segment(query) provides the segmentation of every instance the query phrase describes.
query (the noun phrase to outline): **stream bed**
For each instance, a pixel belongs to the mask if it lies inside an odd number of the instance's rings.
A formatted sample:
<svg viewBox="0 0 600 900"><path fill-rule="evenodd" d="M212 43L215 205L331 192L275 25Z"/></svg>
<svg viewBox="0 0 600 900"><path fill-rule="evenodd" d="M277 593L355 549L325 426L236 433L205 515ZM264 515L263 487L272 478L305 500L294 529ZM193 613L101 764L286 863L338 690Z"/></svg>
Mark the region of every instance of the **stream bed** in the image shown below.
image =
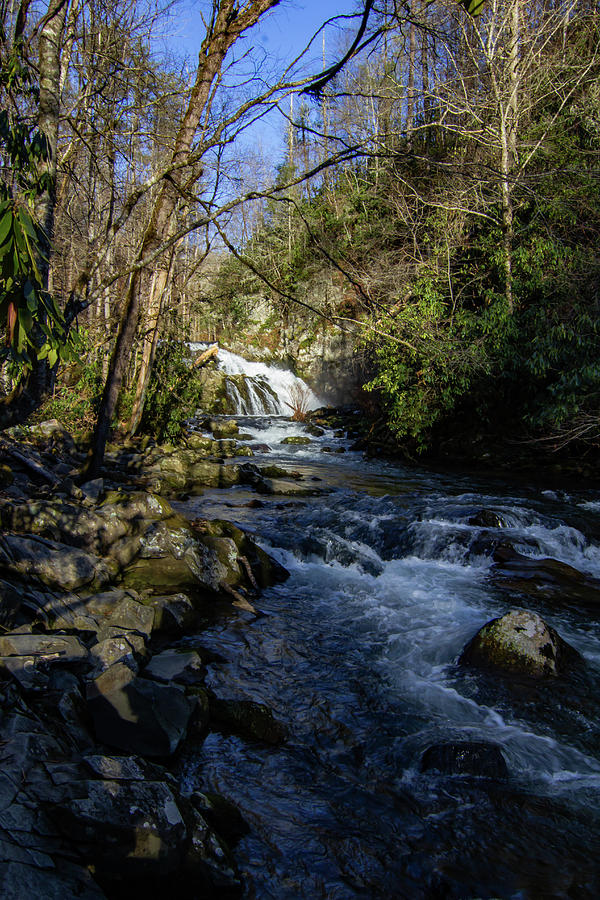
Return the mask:
<svg viewBox="0 0 600 900"><path fill-rule="evenodd" d="M214 731L180 761L182 787L217 792L235 803L251 828L235 847L235 857L246 882L246 898L345 900L351 898L597 898L600 894L600 622L600 492L550 488L430 472L368 460L330 432L301 445L282 444L285 436L306 434L303 427L283 418L236 418L242 429L271 452L256 453L256 465L278 464L301 474L300 494L260 496L245 488L209 492L176 505L190 517L227 518L249 531L292 573L286 582L264 591L257 603L258 615L243 611L217 618L190 640L214 656L207 682L217 696L265 703L288 732L284 744L271 746ZM535 610L585 657L585 669L568 677L535 682L508 680L458 665L459 652L483 624L515 607ZM508 768L508 778L422 772L422 754L434 744L460 740L492 742L500 747ZM567 565L535 578L525 566L504 568L494 561L498 547L508 545L530 561L557 560Z"/></svg>

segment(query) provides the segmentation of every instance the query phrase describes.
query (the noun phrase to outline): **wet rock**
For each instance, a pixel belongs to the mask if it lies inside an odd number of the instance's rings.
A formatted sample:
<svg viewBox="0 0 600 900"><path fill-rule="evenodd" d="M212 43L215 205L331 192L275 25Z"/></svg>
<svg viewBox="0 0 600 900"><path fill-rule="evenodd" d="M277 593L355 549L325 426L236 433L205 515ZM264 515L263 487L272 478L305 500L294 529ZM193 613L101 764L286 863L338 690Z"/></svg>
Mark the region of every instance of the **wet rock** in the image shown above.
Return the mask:
<svg viewBox="0 0 600 900"><path fill-rule="evenodd" d="M280 744L286 739L286 731L283 725L275 719L271 710L262 704L246 700L224 699L210 696L210 711L211 719L219 723L235 734L269 744L276 745Z"/></svg>
<svg viewBox="0 0 600 900"><path fill-rule="evenodd" d="M462 664L514 674L531 676L536 678L555 677L569 670L582 661L580 654L562 639L556 631L545 623L541 617L527 610L515 609L485 625L464 649L459 661Z"/></svg>
<svg viewBox="0 0 600 900"><path fill-rule="evenodd" d="M489 742L461 741L441 743L431 746L424 753L421 760L421 771L425 772L434 770L443 774L454 775L472 775L498 779L508 777L508 771L506 762L499 746Z"/></svg>
<svg viewBox="0 0 600 900"><path fill-rule="evenodd" d="M494 554L495 565L492 573L500 587L506 591L518 591L531 597L552 605L568 607L573 606L594 612L600 610L600 580L583 573L566 563L552 558L536 558L523 556L509 544L503 543L496 548Z"/></svg>
<svg viewBox="0 0 600 900"><path fill-rule="evenodd" d="M144 670L144 676L166 683L176 682L182 684L193 684L198 682L201 678L203 670L202 659L196 651L189 651L173 648L154 655Z"/></svg>
<svg viewBox="0 0 600 900"><path fill-rule="evenodd" d="M312 443L311 438L303 435L293 435L287 437L281 441L282 444L287 445L306 445Z"/></svg>
<svg viewBox="0 0 600 900"><path fill-rule="evenodd" d="M127 666L119 663L111 667L88 686L88 707L98 739L107 744L129 752L151 756L166 756L175 752L186 731L195 704L176 686L159 684L151 680L137 677Z"/></svg>
<svg viewBox="0 0 600 900"><path fill-rule="evenodd" d="M272 452L272 448L268 444L264 443L254 443L250 445L250 447L254 453L263 454Z"/></svg>
<svg viewBox="0 0 600 900"><path fill-rule="evenodd" d="M202 424L204 428L211 431L214 436L218 438L236 436L239 432L239 426L235 420L216 420L210 419L204 421Z"/></svg>
<svg viewBox="0 0 600 900"><path fill-rule="evenodd" d="M272 557L259 547L254 540L241 529L229 521L217 519L203 521L200 527L209 536L230 538L235 544L239 558L247 563L251 571L252 576L258 587L265 588L282 582L289 578L289 572Z"/></svg>
<svg viewBox="0 0 600 900"><path fill-rule="evenodd" d="M231 564L227 555L220 552L222 548L212 546L201 538L184 517L174 516L169 520L156 523L148 529L143 538L139 555L124 573L124 582L128 587L176 590L187 586L200 587L217 593L221 583L234 583L240 578L237 563Z"/></svg>
<svg viewBox="0 0 600 900"><path fill-rule="evenodd" d="M193 806L212 827L226 840L229 845L233 846L251 831L250 827L236 806L219 793L194 791L189 798Z"/></svg>
<svg viewBox="0 0 600 900"><path fill-rule="evenodd" d="M501 515L490 509L483 509L478 511L469 517L468 522L469 525L482 528L503 528L507 526Z"/></svg>
<svg viewBox="0 0 600 900"><path fill-rule="evenodd" d="M188 596L182 593L171 595L166 595L151 597L143 602L154 611L154 632L175 636L179 636L186 633L192 628L197 616L192 603Z"/></svg>

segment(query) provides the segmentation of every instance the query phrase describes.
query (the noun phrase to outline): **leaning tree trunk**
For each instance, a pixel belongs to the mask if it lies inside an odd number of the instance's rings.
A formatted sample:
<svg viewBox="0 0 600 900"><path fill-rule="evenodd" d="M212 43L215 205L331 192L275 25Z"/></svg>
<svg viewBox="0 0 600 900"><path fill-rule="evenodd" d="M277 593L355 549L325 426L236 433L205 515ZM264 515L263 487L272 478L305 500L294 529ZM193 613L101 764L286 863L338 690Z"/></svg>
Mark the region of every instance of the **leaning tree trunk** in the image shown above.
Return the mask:
<svg viewBox="0 0 600 900"><path fill-rule="evenodd" d="M137 379L136 391L130 420L129 435L135 435L141 421L150 376L158 342L159 324L165 294L168 290L169 277L171 272L173 256L171 255L168 266L161 267L154 273L149 291L148 309L142 342L142 356Z"/></svg>
<svg viewBox="0 0 600 900"><path fill-rule="evenodd" d="M216 82L228 51L243 32L255 25L264 13L278 4L279 0L253 0L239 9L236 0L214 0L213 15L200 51L196 78L187 107L175 139L171 160L173 167L169 178L165 179L153 208L150 220L136 254L136 267L129 278L119 329L100 406L90 457L85 468L86 476L96 476L102 463L113 417L140 317L141 303L140 292L144 260L159 251L170 231L172 220L180 195L180 187L185 181L185 170L200 121L212 102Z"/></svg>

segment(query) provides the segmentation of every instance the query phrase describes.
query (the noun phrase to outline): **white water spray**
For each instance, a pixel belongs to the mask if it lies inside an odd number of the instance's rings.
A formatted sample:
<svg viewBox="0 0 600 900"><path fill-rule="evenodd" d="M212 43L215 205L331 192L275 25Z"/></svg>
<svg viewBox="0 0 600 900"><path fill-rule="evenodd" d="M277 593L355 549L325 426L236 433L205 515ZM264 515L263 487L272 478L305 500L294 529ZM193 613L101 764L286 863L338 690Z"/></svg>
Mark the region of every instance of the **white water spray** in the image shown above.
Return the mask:
<svg viewBox="0 0 600 900"><path fill-rule="evenodd" d="M313 410L323 406L323 402L304 381L288 369L259 362L251 362L236 354L223 348L219 347L217 358L218 368L233 378L227 384L228 396L232 404L234 414L256 416L290 416L295 408L301 405L304 411ZM207 345L191 343L190 348L193 352L205 349Z"/></svg>

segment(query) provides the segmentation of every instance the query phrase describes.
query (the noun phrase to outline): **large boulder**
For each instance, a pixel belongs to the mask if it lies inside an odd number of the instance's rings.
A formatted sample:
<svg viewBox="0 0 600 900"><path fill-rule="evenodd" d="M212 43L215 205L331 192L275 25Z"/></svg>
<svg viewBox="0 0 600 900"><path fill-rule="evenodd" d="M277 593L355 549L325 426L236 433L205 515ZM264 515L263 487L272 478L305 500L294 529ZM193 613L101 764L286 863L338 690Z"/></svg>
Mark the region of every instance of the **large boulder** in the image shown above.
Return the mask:
<svg viewBox="0 0 600 900"><path fill-rule="evenodd" d="M236 555L230 546L202 539L187 520L179 516L172 516L169 520L152 524L141 539L141 548L138 555L125 571L124 582L127 586L141 589L149 587L160 590L176 590L187 587L194 587L218 593L221 584L235 584L240 581L241 575Z"/></svg>
<svg viewBox="0 0 600 900"><path fill-rule="evenodd" d="M464 649L459 661L462 664L519 675L532 676L536 678L555 677L568 671L582 659L579 653L559 636L556 631L545 623L538 614L522 609L515 609L502 616L485 624Z"/></svg>
<svg viewBox="0 0 600 900"><path fill-rule="evenodd" d="M114 575L116 570L105 561L92 554L65 544L32 535L18 535L11 534L0 537L0 570L28 578L34 578L51 587L59 587L66 591L76 590L83 587L101 587L109 582Z"/></svg>
<svg viewBox="0 0 600 900"><path fill-rule="evenodd" d="M139 677L126 665L118 663L106 670L88 686L88 708L92 718L97 739L108 745L125 751L148 756L167 756L173 754L186 733L188 725L196 704L195 700L187 697L182 689L173 685L163 685L151 680Z"/></svg>
<svg viewBox="0 0 600 900"><path fill-rule="evenodd" d="M167 785L161 782L134 779L125 783L122 777L114 780L90 780L81 784L83 796L72 799L69 804L59 808L56 815L62 830L73 839L88 845L90 857L100 869L110 864L114 872L120 870L123 875L176 872L184 861L187 841L187 829L174 794Z"/></svg>
<svg viewBox="0 0 600 900"><path fill-rule="evenodd" d="M204 535L203 540L207 542L218 540L224 541L227 539L234 544L237 551L237 559L241 561L242 565L249 568L253 579L259 588L265 588L282 582L289 578L289 572L279 563L258 545L246 532L227 520L213 519L197 523L197 530ZM231 546L223 544L223 548Z"/></svg>

